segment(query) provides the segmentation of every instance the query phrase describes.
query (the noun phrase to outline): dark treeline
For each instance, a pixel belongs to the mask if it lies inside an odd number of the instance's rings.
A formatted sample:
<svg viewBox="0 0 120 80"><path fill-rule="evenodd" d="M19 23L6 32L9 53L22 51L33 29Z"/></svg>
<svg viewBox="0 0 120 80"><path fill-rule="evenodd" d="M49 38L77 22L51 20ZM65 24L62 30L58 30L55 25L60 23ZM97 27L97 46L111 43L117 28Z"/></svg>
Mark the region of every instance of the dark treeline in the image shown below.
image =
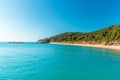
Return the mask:
<svg viewBox="0 0 120 80"><path fill-rule="evenodd" d="M67 32L60 34L57 35L49 38L43 39L41 40L47 42L52 42L67 43L73 43L88 44L97 44L112 45L120 45L120 25L114 25L103 29L92 32L85 33L79 32ZM39 41L41 41L40 39Z"/></svg>

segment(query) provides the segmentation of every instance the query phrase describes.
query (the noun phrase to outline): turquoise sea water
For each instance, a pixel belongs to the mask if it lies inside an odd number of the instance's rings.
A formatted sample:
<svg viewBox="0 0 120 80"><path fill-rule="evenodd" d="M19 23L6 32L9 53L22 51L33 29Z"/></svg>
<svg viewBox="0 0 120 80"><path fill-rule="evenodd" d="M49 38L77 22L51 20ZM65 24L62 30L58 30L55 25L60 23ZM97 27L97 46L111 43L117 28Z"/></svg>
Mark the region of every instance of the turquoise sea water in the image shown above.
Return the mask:
<svg viewBox="0 0 120 80"><path fill-rule="evenodd" d="M77 46L60 45L50 44L44 44L30 43L16 44L4 43L0 43L0 80L120 80L120 51L118 51L106 49L93 48Z"/></svg>

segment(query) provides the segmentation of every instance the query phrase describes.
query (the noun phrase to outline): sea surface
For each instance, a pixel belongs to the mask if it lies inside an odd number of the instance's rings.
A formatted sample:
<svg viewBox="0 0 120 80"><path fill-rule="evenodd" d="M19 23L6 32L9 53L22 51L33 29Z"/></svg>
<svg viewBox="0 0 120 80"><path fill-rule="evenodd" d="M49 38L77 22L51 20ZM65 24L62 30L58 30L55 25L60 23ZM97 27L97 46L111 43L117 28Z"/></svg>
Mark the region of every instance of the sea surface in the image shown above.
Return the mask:
<svg viewBox="0 0 120 80"><path fill-rule="evenodd" d="M40 44L31 42L27 42L27 43L18 44L6 43L0 43L0 80L120 80L120 51L111 50L107 49L103 49L87 47L77 46L64 45L50 44Z"/></svg>

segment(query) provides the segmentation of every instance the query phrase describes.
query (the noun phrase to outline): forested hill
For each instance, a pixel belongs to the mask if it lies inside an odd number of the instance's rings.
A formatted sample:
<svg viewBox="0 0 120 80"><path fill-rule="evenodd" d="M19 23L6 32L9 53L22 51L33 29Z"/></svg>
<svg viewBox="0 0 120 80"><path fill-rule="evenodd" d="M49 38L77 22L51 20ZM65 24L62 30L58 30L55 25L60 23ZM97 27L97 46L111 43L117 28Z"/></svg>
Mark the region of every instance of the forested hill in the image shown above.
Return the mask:
<svg viewBox="0 0 120 80"><path fill-rule="evenodd" d="M52 37L40 40L39 39L39 43L41 41L48 42L52 42L67 43L73 43L88 44L97 44L112 45L120 45L120 25L114 25L106 28L91 32L86 33L78 32L67 32L60 34L57 35Z"/></svg>

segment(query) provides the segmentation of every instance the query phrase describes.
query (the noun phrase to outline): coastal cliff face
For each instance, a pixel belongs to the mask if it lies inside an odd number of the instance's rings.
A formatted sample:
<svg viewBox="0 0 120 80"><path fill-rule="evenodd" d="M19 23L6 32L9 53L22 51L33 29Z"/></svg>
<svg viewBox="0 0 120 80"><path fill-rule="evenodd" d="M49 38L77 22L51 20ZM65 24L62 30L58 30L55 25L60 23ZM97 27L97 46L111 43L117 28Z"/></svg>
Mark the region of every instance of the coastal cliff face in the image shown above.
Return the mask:
<svg viewBox="0 0 120 80"><path fill-rule="evenodd" d="M64 43L71 43L75 44L73 43L82 44L96 44L111 45L120 45L120 25L114 25L106 28L91 32L86 33L78 32L67 32L60 34L59 34L55 36L50 37L50 38L43 39L41 40L49 43L51 42ZM41 41L40 39L38 42Z"/></svg>

